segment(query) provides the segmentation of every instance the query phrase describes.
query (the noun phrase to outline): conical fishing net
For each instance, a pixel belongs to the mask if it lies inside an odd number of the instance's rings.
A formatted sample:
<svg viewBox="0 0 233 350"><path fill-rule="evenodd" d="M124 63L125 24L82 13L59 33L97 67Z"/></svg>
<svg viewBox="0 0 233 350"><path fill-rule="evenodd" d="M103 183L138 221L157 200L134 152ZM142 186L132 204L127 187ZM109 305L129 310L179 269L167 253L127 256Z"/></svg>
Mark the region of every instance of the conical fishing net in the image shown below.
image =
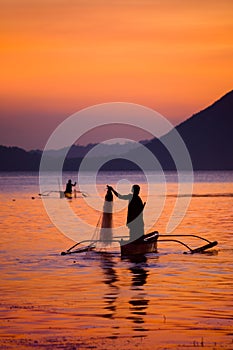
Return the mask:
<svg viewBox="0 0 233 350"><path fill-rule="evenodd" d="M113 225L113 214L112 216L113 208L113 196L111 191L107 190L103 207L103 212L97 224L93 237L93 242L97 240L99 244L98 245L103 247L110 246L112 243L113 233L112 229Z"/></svg>

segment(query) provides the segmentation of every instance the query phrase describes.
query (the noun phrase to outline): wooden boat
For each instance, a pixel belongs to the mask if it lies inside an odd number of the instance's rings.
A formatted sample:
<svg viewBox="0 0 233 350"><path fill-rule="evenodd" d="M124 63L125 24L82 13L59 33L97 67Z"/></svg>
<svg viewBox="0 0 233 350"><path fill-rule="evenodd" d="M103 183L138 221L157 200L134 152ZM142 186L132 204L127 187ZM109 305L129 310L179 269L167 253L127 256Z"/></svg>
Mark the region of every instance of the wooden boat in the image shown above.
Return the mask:
<svg viewBox="0 0 233 350"><path fill-rule="evenodd" d="M61 255L64 255L91 251L96 249L96 244L105 242L110 244L114 242L120 244L121 256L137 256L142 255L149 253L157 253L157 242L173 242L178 243L184 246L188 249L190 254L198 253L202 253L218 244L217 240L212 242L207 239L197 235L187 234L179 234L175 235L167 234L159 234L158 231L153 231L153 232L146 234L134 241L124 240L125 237L116 237L110 241L90 240L84 240L75 244L70 248L64 252L61 252ZM177 237L188 237L197 238L205 241L206 244L200 247L194 249L190 248L187 244L175 238ZM76 248L76 246L86 243L90 243L84 247ZM188 252L184 252L185 254Z"/></svg>
<svg viewBox="0 0 233 350"><path fill-rule="evenodd" d="M63 195L61 191L60 192L60 198L64 198L65 196L65 198L70 199L72 199L72 193L64 192L64 197ZM76 196L75 197L76 199Z"/></svg>
<svg viewBox="0 0 233 350"><path fill-rule="evenodd" d="M157 252L157 242L159 235L158 231L154 231L150 233L145 235L134 241L124 241L123 239L120 241L121 253L122 256L139 255L142 255L148 253Z"/></svg>

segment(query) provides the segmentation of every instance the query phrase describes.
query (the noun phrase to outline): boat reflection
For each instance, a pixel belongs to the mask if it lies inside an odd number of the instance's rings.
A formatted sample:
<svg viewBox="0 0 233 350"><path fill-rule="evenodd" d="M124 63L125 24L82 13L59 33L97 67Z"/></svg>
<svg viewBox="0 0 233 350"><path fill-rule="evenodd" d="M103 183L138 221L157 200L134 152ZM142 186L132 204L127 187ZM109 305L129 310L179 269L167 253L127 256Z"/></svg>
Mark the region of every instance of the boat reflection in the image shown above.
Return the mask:
<svg viewBox="0 0 233 350"><path fill-rule="evenodd" d="M104 295L104 300L107 305L104 308L104 310L107 310L107 313L104 313L103 317L110 318L114 318L114 316L116 312L116 301L118 297L119 293L119 288L117 285L117 283L119 279L117 275L115 268L114 270L115 264L115 263L111 254L102 254L101 257L101 266L103 270L104 274L104 279L103 281L109 288L108 292Z"/></svg>
<svg viewBox="0 0 233 350"><path fill-rule="evenodd" d="M144 256L137 256L130 258L130 262L134 264L129 269L132 276L131 285L131 289L133 292L132 296L128 303L129 303L130 316L126 317L133 322L133 330L136 331L145 332L149 330L144 326L145 322L145 317L147 313L148 303L149 305L149 300L144 286L146 285L149 272L146 267L147 258Z"/></svg>
<svg viewBox="0 0 233 350"><path fill-rule="evenodd" d="M117 268L119 261L114 255L108 254L101 254L100 265L103 271L104 280L103 281L108 287L107 291L104 295L103 299L105 304L104 309L104 313L101 314L102 317L114 320L120 320L123 318L130 321L129 326L134 332L147 332L150 330L145 326L148 324L146 319L147 315L147 311L150 301L147 291L147 286L149 275L149 266L147 266L147 256L138 256L132 257L122 260L125 264L124 274L117 273L118 269ZM126 285L125 280L127 276L131 278L130 285L124 290ZM117 335L116 330L116 324L114 330L114 334ZM128 305L127 308L122 305ZM122 265L120 270L122 271Z"/></svg>

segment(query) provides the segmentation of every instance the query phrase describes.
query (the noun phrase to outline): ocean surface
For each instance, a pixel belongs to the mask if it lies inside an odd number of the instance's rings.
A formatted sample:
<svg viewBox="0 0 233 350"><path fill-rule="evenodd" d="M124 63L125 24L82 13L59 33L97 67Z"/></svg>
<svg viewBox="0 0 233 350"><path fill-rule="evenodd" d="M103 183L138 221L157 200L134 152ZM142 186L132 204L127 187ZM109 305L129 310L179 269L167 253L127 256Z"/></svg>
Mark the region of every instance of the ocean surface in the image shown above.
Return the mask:
<svg viewBox="0 0 233 350"><path fill-rule="evenodd" d="M71 200L60 198L59 193L69 178L77 182L77 173L65 173L61 184L52 173L47 175L48 192L40 189L38 176L33 173L0 173L0 230L1 234L0 259L1 282L0 291L0 349L135 349L233 349L233 172L195 172L193 185L188 175L182 178L182 184L175 173L166 173L164 177L152 173L148 185L146 177L139 173L99 173L94 182L90 173L85 175L81 193ZM121 258L117 244L98 251L62 256L61 253L80 240L90 239L96 234L107 183L123 193L128 193L133 183L141 184L141 198L147 203L144 214L146 232L156 229L162 234L192 234L204 237L211 241L218 240L217 246L202 254L182 254L190 250L177 242L158 242L158 252L135 258ZM128 235L125 225L127 203L114 199L113 227L117 235ZM202 240L186 237L178 238L193 249L206 243Z"/></svg>

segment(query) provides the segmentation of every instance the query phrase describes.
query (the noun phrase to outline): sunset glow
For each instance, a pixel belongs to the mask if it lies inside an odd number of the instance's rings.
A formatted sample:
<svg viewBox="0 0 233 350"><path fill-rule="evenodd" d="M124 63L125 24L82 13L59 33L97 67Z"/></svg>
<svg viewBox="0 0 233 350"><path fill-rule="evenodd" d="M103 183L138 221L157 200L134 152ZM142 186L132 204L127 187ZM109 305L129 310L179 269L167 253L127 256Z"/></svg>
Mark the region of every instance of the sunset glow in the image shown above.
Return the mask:
<svg viewBox="0 0 233 350"><path fill-rule="evenodd" d="M233 3L227 0L190 1L186 2L177 0L153 1L148 0L106 1L24 0L0 0L1 8L0 16L1 40L0 54L1 68L0 116L1 120L1 144L10 145L17 145L27 148L42 147L55 127L69 115L84 107L103 102L124 101L141 104L155 109L176 124L207 106L232 89L233 73L232 67ZM33 132L34 139L18 136ZM47 124L42 126L41 120Z"/></svg>

